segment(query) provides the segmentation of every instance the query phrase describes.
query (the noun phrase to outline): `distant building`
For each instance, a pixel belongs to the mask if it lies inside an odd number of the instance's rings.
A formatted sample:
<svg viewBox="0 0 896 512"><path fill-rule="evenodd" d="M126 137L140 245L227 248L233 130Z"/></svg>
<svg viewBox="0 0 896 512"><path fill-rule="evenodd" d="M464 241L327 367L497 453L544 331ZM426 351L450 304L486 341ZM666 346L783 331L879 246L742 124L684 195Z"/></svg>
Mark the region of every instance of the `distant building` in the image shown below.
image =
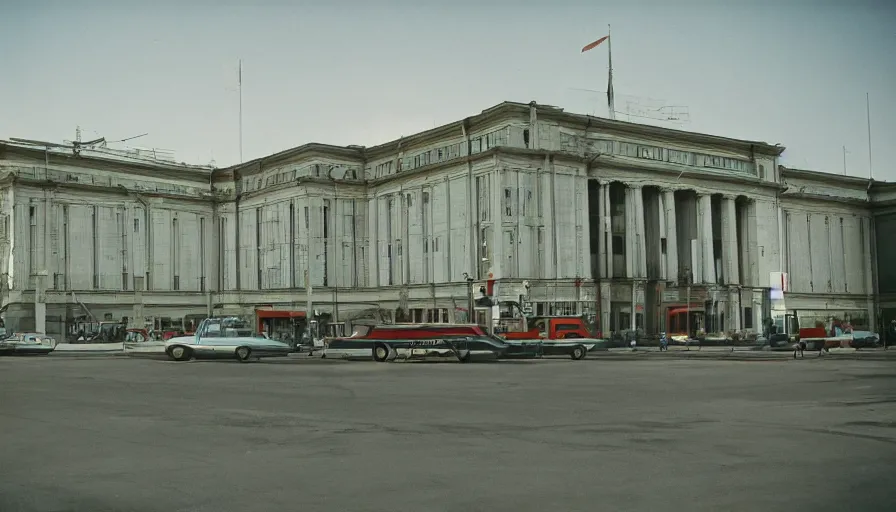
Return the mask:
<svg viewBox="0 0 896 512"><path fill-rule="evenodd" d="M0 283L5 318L11 329L31 330L45 321L48 334L71 331L76 318L153 319L155 325L221 311L251 313L257 308L304 310L305 274L308 267L315 309L344 317L372 307L401 308L412 321L465 320L468 274L478 287L493 279L493 301L522 301L535 314L589 314L604 333L638 329L648 333L685 331L684 317L673 313L691 304L691 329L726 332L759 329L772 310L769 293L774 275L787 275L785 304L804 323L830 316L846 316L873 326L880 307L894 308L896 276L880 271L881 296L876 303L874 252L896 253L896 243L874 224L896 226L892 186L861 179L783 168L777 162L785 147L573 114L551 106L505 102L463 120L374 147L309 144L222 170L94 151L12 142L0 142L0 266L7 275Z"/></svg>

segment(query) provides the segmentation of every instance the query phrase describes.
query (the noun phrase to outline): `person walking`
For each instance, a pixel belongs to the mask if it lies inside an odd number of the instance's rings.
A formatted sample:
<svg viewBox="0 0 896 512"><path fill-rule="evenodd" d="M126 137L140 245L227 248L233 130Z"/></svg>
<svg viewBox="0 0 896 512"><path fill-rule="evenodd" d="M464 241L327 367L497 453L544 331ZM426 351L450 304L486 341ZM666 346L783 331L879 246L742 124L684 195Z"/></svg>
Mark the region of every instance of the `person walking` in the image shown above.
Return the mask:
<svg viewBox="0 0 896 512"><path fill-rule="evenodd" d="M667 336L665 332L663 332L662 334L661 332L660 345L660 351L668 351L668 340Z"/></svg>

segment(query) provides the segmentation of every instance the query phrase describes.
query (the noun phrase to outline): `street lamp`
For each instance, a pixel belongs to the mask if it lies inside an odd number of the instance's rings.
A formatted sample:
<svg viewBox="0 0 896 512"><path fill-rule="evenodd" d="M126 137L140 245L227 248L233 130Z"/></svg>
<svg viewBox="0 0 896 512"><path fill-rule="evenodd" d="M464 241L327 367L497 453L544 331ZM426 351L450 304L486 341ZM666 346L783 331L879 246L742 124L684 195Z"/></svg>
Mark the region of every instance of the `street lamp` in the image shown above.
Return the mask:
<svg viewBox="0 0 896 512"><path fill-rule="evenodd" d="M693 273L687 266L684 270L684 278L686 285L686 333L687 337L686 344L687 345L691 335L690 313L691 305L691 287L693 280Z"/></svg>
<svg viewBox="0 0 896 512"><path fill-rule="evenodd" d="M468 273L464 272L463 276L466 281L467 285L468 314L468 323L475 323L473 319L474 311L474 305L473 284L474 280Z"/></svg>

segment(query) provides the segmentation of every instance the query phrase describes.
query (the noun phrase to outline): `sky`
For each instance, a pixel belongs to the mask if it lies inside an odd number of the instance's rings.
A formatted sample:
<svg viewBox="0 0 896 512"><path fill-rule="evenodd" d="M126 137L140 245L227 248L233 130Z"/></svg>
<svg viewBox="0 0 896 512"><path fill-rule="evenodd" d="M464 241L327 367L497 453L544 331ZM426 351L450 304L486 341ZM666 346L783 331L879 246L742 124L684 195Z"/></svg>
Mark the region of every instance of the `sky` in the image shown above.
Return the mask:
<svg viewBox="0 0 896 512"><path fill-rule="evenodd" d="M868 178L870 169L865 93L869 93L874 178L896 181L896 169L889 145L896 140L896 2L885 0L678 0L552 0L472 0L266 1L158 0L151 2L118 1L0 0L0 138L18 137L57 142L73 139L79 126L84 140L101 137L113 141L147 133L127 144L173 150L178 161L222 167L240 162L239 64L242 60L242 160L250 160L309 142L374 145L467 117L503 101L538 102L562 107L569 111L606 116L607 45L582 54L581 47L611 31L617 112L640 112L663 105L686 107L690 122L667 125L691 131L785 144L784 166L843 174L846 147L846 174Z"/></svg>

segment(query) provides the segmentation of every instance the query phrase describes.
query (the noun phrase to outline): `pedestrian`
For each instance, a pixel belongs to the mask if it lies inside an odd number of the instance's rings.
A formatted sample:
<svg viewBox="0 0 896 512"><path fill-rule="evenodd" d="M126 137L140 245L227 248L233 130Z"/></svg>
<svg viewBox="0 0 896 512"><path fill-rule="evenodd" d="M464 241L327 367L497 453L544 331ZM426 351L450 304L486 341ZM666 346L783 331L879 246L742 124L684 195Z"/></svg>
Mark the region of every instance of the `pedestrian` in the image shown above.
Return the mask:
<svg viewBox="0 0 896 512"><path fill-rule="evenodd" d="M663 332L662 334L661 332L660 345L660 351L668 351L668 340L667 336L665 332Z"/></svg>
<svg viewBox="0 0 896 512"><path fill-rule="evenodd" d="M795 344L794 347L794 354L793 358L795 359L797 358L797 354L799 354L800 358L804 357L804 350L806 349L807 345L805 341L800 340L800 341Z"/></svg>

